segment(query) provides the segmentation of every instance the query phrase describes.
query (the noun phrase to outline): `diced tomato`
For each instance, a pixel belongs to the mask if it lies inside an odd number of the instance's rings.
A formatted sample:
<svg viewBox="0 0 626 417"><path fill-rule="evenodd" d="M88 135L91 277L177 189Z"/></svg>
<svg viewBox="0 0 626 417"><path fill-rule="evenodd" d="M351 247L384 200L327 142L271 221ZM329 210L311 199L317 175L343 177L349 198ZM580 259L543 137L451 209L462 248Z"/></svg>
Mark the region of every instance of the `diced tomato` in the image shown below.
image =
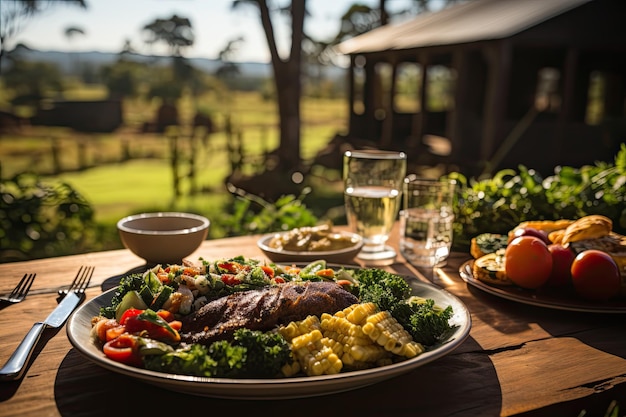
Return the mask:
<svg viewBox="0 0 626 417"><path fill-rule="evenodd" d="M169 284L170 282L169 272L161 272L157 274L157 277L161 283L165 284Z"/></svg>
<svg viewBox="0 0 626 417"><path fill-rule="evenodd" d="M274 277L273 279L275 283L285 283L285 279L281 277Z"/></svg>
<svg viewBox="0 0 626 417"><path fill-rule="evenodd" d="M315 275L320 277L329 278L333 278L335 275L335 273L333 269L328 268L326 269L322 269L316 272Z"/></svg>
<svg viewBox="0 0 626 417"><path fill-rule="evenodd" d="M144 312L144 310L140 309L130 308L125 311L122 316L119 323L120 324L125 326L129 318L138 316L140 314Z"/></svg>
<svg viewBox="0 0 626 417"><path fill-rule="evenodd" d="M232 274L223 274L221 277L222 282L227 285L232 286L239 284L242 282L236 275Z"/></svg>
<svg viewBox="0 0 626 417"><path fill-rule="evenodd" d="M348 280L343 279L341 280L336 280L337 284L345 288L351 287L354 284Z"/></svg>
<svg viewBox="0 0 626 417"><path fill-rule="evenodd" d="M217 264L218 268L225 271L235 274L241 271L242 269L242 265L236 262L222 262Z"/></svg>
<svg viewBox="0 0 626 417"><path fill-rule="evenodd" d="M105 343L103 350L106 356L115 361L134 366L141 366L142 362L141 357L138 351L137 339L133 336L125 333L118 337Z"/></svg>
<svg viewBox="0 0 626 417"><path fill-rule="evenodd" d="M125 326L119 325L118 326L107 329L105 337L106 337L105 341L110 341L120 336L124 333L126 332L126 330Z"/></svg>
<svg viewBox="0 0 626 417"><path fill-rule="evenodd" d="M114 319L103 319L98 321L95 325L95 330L97 334L99 340L103 342L107 341L107 331L112 328L120 327L119 323Z"/></svg>
<svg viewBox="0 0 626 417"><path fill-rule="evenodd" d="M185 267L183 271L183 274L193 277L194 277L200 273L200 272L197 268L191 267Z"/></svg>
<svg viewBox="0 0 626 417"><path fill-rule="evenodd" d="M180 341L180 336L178 332L182 324L179 325L176 320L172 321L177 329L174 328L174 327L158 314L150 311L132 309L141 312L140 314L131 314L127 317L122 317L127 332L133 334L147 333L150 338L166 342L176 342ZM160 314L168 315L168 312Z"/></svg>
<svg viewBox="0 0 626 417"><path fill-rule="evenodd" d="M167 310L161 309L155 313L169 323L173 321L174 320L175 320L175 314Z"/></svg>
<svg viewBox="0 0 626 417"><path fill-rule="evenodd" d="M170 327L174 330L178 332L181 330L182 326L182 322L178 320L174 320L168 323Z"/></svg>
<svg viewBox="0 0 626 417"><path fill-rule="evenodd" d="M265 265L262 265L261 268L263 271L270 279L274 277L275 273L274 269L269 266Z"/></svg>

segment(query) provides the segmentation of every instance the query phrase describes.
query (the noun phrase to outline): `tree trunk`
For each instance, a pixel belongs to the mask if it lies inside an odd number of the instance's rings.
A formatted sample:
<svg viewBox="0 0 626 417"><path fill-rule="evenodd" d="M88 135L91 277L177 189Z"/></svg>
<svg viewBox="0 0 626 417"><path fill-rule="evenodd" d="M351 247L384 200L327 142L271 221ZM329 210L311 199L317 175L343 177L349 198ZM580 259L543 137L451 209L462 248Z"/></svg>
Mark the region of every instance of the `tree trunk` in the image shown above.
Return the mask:
<svg viewBox="0 0 626 417"><path fill-rule="evenodd" d="M294 0L291 5L292 23L292 43L289 57L283 60L278 53L269 11L266 0L258 0L263 27L266 35L271 55L279 115L280 141L278 152L280 169L287 170L297 169L301 164L301 148L300 144L301 126L300 104L301 94L301 70L303 30L306 0Z"/></svg>

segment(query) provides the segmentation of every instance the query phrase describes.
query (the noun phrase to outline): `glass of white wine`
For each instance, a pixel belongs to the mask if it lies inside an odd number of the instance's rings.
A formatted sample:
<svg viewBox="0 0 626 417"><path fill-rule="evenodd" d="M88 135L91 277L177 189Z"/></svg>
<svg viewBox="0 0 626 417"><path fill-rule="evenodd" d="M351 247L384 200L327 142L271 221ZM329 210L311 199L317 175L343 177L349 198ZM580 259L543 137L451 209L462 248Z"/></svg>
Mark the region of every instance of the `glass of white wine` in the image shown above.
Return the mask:
<svg viewBox="0 0 626 417"><path fill-rule="evenodd" d="M343 169L344 193L347 221L352 230L364 238L364 247L357 257L367 263L373 264L392 263L396 256L396 251L386 244L400 209L403 182L406 174L407 159L406 154L402 152L379 150L351 150L345 152Z"/></svg>

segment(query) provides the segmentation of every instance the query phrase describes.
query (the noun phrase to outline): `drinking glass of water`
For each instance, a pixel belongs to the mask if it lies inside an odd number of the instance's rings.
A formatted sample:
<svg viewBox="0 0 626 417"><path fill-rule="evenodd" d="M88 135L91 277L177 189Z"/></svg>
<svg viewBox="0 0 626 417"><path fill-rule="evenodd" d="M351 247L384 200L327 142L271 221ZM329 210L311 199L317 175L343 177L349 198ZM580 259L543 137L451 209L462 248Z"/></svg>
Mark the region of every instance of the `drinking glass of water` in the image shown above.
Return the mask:
<svg viewBox="0 0 626 417"><path fill-rule="evenodd" d="M362 251L356 256L366 263L374 264L391 263L395 259L396 253L394 249L386 244L400 209L403 182L406 175L407 158L405 153L392 151L370 150L356 150L345 152L343 170L345 204L347 220L350 227L365 240Z"/></svg>
<svg viewBox="0 0 626 417"><path fill-rule="evenodd" d="M404 181L404 202L403 209L400 214L400 250L403 256L411 263L416 266L427 267L444 266L452 245L454 216L453 212L454 196L456 181L447 179L428 179L410 175Z"/></svg>

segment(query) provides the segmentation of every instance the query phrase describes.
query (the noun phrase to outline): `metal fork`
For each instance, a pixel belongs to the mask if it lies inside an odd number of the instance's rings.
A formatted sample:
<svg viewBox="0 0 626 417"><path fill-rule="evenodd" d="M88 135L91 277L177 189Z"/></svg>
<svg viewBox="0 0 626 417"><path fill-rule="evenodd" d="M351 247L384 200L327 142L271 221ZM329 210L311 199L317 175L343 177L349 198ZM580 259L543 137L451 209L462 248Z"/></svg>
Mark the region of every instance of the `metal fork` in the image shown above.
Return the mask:
<svg viewBox="0 0 626 417"><path fill-rule="evenodd" d="M34 281L36 274L25 274L10 294L0 297L0 304L8 305L18 303L25 299Z"/></svg>
<svg viewBox="0 0 626 417"><path fill-rule="evenodd" d="M84 298L85 291L88 286L94 271L94 267L81 267L69 288L65 292L65 296L57 299L59 304L48 316L44 321L35 322L32 327L18 346L4 366L0 370L0 381L12 381L21 378L27 369L27 365L44 331L49 328L59 329Z"/></svg>
<svg viewBox="0 0 626 417"><path fill-rule="evenodd" d="M89 284L95 268L94 266L81 266L76 276L68 288L64 289L59 289L58 294L58 300L62 299L70 292L74 292L80 295L83 295Z"/></svg>

